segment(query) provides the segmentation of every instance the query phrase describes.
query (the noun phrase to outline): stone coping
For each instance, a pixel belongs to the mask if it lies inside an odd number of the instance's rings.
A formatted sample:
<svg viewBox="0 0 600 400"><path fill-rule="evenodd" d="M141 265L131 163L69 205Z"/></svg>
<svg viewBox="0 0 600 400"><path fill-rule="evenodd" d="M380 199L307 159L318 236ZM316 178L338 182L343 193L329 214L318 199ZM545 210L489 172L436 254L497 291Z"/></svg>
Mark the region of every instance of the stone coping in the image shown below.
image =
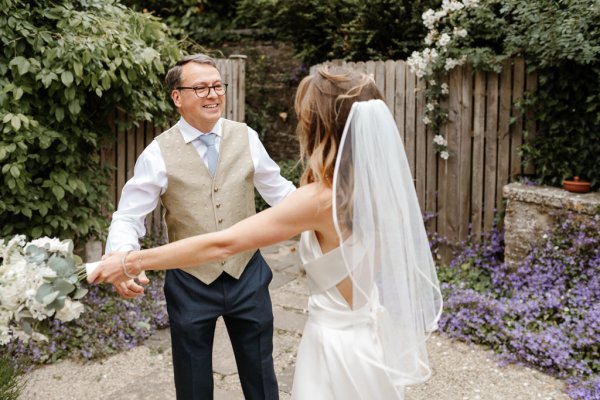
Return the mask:
<svg viewBox="0 0 600 400"><path fill-rule="evenodd" d="M584 214L593 215L600 213L600 192L578 193L569 192L561 188L548 186L536 185L530 185L519 183L511 183L503 187L503 194L506 199L511 200L542 205L573 211Z"/></svg>

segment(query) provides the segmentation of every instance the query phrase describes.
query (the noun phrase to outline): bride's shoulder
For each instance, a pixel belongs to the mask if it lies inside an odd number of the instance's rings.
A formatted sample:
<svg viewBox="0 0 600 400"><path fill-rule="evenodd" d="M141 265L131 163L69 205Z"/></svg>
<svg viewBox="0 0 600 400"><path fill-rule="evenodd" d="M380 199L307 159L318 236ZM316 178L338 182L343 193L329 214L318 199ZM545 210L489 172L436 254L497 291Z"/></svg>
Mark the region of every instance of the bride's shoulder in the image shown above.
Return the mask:
<svg viewBox="0 0 600 400"><path fill-rule="evenodd" d="M301 196L312 199L319 203L324 204L331 202L332 191L331 187L318 183L310 183L297 188L296 192Z"/></svg>

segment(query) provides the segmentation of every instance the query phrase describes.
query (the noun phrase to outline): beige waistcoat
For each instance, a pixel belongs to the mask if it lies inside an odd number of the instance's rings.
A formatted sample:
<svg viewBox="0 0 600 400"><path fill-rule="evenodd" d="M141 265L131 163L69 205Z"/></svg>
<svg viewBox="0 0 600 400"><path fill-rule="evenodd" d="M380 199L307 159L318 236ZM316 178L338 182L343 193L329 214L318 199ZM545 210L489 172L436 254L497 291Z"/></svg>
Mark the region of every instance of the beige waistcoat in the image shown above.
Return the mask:
<svg viewBox="0 0 600 400"><path fill-rule="evenodd" d="M218 164L213 178L191 142L186 144L178 127L174 126L156 138L165 162L168 181L167 191L160 197L164 209L169 241L175 241L199 234L213 232L227 228L255 213L253 176L254 167L250 152L247 125L229 120L223 120ZM238 254L221 261L182 269L205 283L210 284L224 271L236 279L240 277L255 250Z"/></svg>

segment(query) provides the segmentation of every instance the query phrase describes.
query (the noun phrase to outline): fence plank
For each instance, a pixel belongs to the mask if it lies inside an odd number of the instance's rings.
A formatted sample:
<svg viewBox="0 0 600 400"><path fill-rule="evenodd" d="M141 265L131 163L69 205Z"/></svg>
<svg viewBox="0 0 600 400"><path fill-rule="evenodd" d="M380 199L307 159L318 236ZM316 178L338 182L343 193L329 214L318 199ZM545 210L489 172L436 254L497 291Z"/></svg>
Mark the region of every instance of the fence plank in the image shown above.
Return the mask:
<svg viewBox="0 0 600 400"><path fill-rule="evenodd" d="M510 126L511 98L512 66L510 62L505 62L500 76L499 103L499 107L498 126L497 130L498 134L498 151L496 201L496 209L502 209L503 199L502 188L509 180L510 170L510 141L509 132Z"/></svg>
<svg viewBox="0 0 600 400"><path fill-rule="evenodd" d="M235 97L237 105L237 114L235 117L237 122L245 122L245 76L246 72L245 61L245 55L244 58L237 58L242 61L237 63L237 76L234 78L237 83L237 92Z"/></svg>
<svg viewBox="0 0 600 400"><path fill-rule="evenodd" d="M511 115L515 118L515 122L511 125L510 130L511 147L510 150L511 157L510 166L510 178L511 180L518 176L522 171L522 165L519 152L523 142L523 119L520 111L513 107ZM516 59L514 65L514 75L512 87L512 103L514 104L519 101L522 100L525 87L525 64L523 59Z"/></svg>
<svg viewBox="0 0 600 400"><path fill-rule="evenodd" d="M448 209L448 197L450 194L448 191L448 161L440 158L438 154L435 156L438 157L437 186L437 213L438 217L437 224L437 233L443 238L448 238L448 216L450 212ZM441 135L448 138L449 124L444 124L440 130ZM449 100L447 96L441 100L440 105L443 109L448 110L449 104ZM442 257L445 257L448 249L444 248L442 253ZM448 84L446 77L439 83L444 84Z"/></svg>
<svg viewBox="0 0 600 400"><path fill-rule="evenodd" d="M394 98L396 91L395 66L396 63L392 60L387 60L384 65L385 69L385 85L384 98L386 103L395 117L395 107Z"/></svg>
<svg viewBox="0 0 600 400"><path fill-rule="evenodd" d="M525 125L526 123L527 134L524 138L525 143L532 143L535 139L537 130L534 112L534 110L527 111ZM537 76L532 74L528 74L526 80L526 92L534 92L537 88ZM531 160L526 160L526 165L524 169L525 174L533 174L535 171L534 166Z"/></svg>
<svg viewBox="0 0 600 400"><path fill-rule="evenodd" d="M396 123L400 132L403 142L405 141L406 133L405 123L406 105L406 82L407 68L404 62L401 61L396 63L396 68L395 75L396 73L395 99L394 104L395 110L394 114Z"/></svg>
<svg viewBox="0 0 600 400"><path fill-rule="evenodd" d="M495 201L497 157L498 121L498 74L488 73L487 76L486 101L486 118L485 141L485 174L484 197L484 231L488 231L492 228L495 215Z"/></svg>
<svg viewBox="0 0 600 400"><path fill-rule="evenodd" d="M374 78L377 86L382 94L383 96L385 92L385 65L383 61L376 61L375 64Z"/></svg>
<svg viewBox="0 0 600 400"><path fill-rule="evenodd" d="M365 72L370 75L374 78L375 76L375 61L367 61L366 63L365 61L366 70Z"/></svg>
<svg viewBox="0 0 600 400"><path fill-rule="evenodd" d="M486 81L484 72L477 71L475 75L474 102L473 148L472 174L473 178L472 182L471 203L471 220L472 230L475 240L479 240L478 239L482 229L483 211L483 194L484 172L484 142L485 120L485 95Z"/></svg>
<svg viewBox="0 0 600 400"><path fill-rule="evenodd" d="M416 119L416 75L407 72L406 79L406 100L405 123L405 149L412 176L415 176L415 139L416 132L415 128L416 124L415 117Z"/></svg>
<svg viewBox="0 0 600 400"><path fill-rule="evenodd" d="M446 237L454 239L458 237L459 228L460 206L458 192L459 194L459 164L462 160L457 157L460 153L460 144L461 120L460 116L462 96L462 73L461 69L454 69L449 75L448 117L446 136L448 143L448 147L452 156L445 162L447 169L445 178L447 187L446 204L447 212Z"/></svg>
<svg viewBox="0 0 600 400"><path fill-rule="evenodd" d="M472 155L473 117L473 72L471 67L467 65L461 68L462 78L460 119L461 117L461 127L459 131L459 177L458 194L460 207L459 212L459 223L458 240L463 241L468 238L470 221L471 203L471 187Z"/></svg>
<svg viewBox="0 0 600 400"><path fill-rule="evenodd" d="M429 232L437 232L437 224L439 217L437 214L438 209L437 196L437 185L438 157L435 153L434 148L431 144L433 143L434 133L430 127L426 127L427 140L426 153L426 183L425 206L425 212L430 219L426 222L426 227Z"/></svg>
<svg viewBox="0 0 600 400"><path fill-rule="evenodd" d="M417 81L417 97L416 106L417 108L416 127L415 172L413 176L415 183L415 187L419 203L421 210L425 210L426 185L427 163L426 149L428 145L426 134L426 126L423 121L425 106L425 95L426 83L422 78Z"/></svg>

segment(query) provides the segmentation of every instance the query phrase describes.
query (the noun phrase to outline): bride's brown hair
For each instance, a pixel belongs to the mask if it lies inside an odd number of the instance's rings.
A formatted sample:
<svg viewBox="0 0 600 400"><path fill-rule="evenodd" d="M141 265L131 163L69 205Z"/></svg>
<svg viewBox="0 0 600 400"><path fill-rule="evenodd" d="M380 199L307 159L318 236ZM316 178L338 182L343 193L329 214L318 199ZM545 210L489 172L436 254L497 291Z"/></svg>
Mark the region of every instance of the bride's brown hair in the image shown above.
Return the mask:
<svg viewBox="0 0 600 400"><path fill-rule="evenodd" d="M382 99L381 94L372 78L364 74L343 68L323 66L319 68L313 73L302 80L297 91L295 101L295 110L298 117L297 135L300 143L301 158L305 169L300 181L301 185L314 182L330 186L338 150L344 127L353 103L357 101L365 101L375 99Z"/></svg>

